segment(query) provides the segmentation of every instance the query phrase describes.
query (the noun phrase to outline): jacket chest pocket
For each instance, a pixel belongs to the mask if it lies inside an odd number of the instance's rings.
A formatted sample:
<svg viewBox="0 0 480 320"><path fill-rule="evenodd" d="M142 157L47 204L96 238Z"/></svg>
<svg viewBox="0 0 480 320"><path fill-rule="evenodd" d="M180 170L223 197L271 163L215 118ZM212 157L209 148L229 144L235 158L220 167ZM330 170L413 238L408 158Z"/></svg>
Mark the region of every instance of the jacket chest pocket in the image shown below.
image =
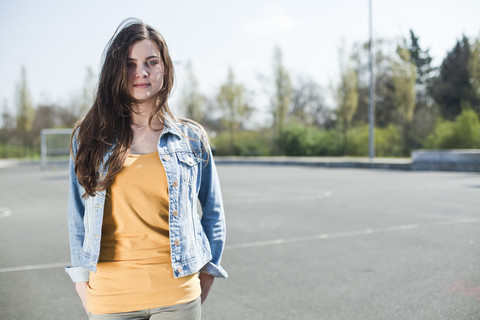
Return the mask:
<svg viewBox="0 0 480 320"><path fill-rule="evenodd" d="M198 165L201 160L200 158L196 156L193 152L178 152L176 153L180 169L180 173L182 181L187 183L191 185L192 184L196 183L198 175Z"/></svg>

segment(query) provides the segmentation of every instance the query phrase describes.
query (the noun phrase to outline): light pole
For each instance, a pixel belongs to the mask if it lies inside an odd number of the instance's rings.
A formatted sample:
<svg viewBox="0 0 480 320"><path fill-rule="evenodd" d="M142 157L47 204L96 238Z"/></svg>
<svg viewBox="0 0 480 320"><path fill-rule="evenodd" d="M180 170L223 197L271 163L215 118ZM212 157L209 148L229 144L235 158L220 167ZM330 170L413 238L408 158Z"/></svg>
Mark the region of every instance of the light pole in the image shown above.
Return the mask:
<svg viewBox="0 0 480 320"><path fill-rule="evenodd" d="M369 90L369 157L372 161L375 155L374 132L375 121L374 114L374 101L373 103L374 95L374 86L373 63L373 57L372 48L373 44L372 21L372 0L369 0L369 60L370 81Z"/></svg>

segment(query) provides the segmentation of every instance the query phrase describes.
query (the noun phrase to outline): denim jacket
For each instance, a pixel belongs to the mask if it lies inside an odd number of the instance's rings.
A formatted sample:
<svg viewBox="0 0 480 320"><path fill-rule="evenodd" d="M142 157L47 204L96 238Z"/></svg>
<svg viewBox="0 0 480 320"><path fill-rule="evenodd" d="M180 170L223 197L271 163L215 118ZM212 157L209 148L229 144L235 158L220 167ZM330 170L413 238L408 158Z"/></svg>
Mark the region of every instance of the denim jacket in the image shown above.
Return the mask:
<svg viewBox="0 0 480 320"><path fill-rule="evenodd" d="M219 181L210 147L201 142L198 130L188 123L174 122L168 117L158 143L157 150L167 176L169 199L169 231L172 269L175 278L185 276L200 271L217 277L226 278L227 274L220 264L225 242L225 217ZM70 175L70 186L68 204L68 222L71 258L71 266L64 268L74 282L88 281L90 272L95 272L100 253L103 217L106 191L99 191L93 196L82 197L84 190L79 184L76 176L74 160L79 146L74 136L69 167ZM200 202L202 210L201 218L197 211L197 197ZM108 168L101 166L100 171L104 177ZM103 163L109 158L112 152L106 152Z"/></svg>

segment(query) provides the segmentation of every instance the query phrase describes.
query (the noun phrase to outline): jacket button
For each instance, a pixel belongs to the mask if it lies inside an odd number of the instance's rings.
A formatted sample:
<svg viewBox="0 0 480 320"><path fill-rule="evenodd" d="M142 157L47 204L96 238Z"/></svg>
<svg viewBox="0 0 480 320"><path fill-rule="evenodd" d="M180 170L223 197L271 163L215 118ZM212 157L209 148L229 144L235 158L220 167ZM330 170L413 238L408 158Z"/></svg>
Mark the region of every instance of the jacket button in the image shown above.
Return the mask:
<svg viewBox="0 0 480 320"><path fill-rule="evenodd" d="M172 185L174 188L178 187L178 182L177 181L173 181Z"/></svg>
<svg viewBox="0 0 480 320"><path fill-rule="evenodd" d="M170 159L170 154L169 156L168 154L164 156L164 160L167 161Z"/></svg>
<svg viewBox="0 0 480 320"><path fill-rule="evenodd" d="M179 246L180 244L180 240L179 239L175 239L174 244L176 245L174 246Z"/></svg>
<svg viewBox="0 0 480 320"><path fill-rule="evenodd" d="M184 270L183 269L180 265L177 269L177 272L180 273Z"/></svg>
<svg viewBox="0 0 480 320"><path fill-rule="evenodd" d="M178 216L178 211L176 210L175 209L172 213L173 216L176 217Z"/></svg>

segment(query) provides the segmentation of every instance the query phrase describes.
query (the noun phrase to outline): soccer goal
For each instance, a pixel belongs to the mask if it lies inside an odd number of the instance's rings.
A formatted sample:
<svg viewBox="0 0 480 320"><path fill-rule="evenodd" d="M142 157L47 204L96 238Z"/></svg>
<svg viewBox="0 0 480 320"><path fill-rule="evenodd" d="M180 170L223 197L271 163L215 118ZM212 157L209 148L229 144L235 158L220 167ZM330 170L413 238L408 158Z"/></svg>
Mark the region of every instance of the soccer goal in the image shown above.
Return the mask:
<svg viewBox="0 0 480 320"><path fill-rule="evenodd" d="M49 165L55 164L55 165L68 163L69 156L70 152L70 137L73 129L43 129L41 132L41 166L42 170L47 169Z"/></svg>

